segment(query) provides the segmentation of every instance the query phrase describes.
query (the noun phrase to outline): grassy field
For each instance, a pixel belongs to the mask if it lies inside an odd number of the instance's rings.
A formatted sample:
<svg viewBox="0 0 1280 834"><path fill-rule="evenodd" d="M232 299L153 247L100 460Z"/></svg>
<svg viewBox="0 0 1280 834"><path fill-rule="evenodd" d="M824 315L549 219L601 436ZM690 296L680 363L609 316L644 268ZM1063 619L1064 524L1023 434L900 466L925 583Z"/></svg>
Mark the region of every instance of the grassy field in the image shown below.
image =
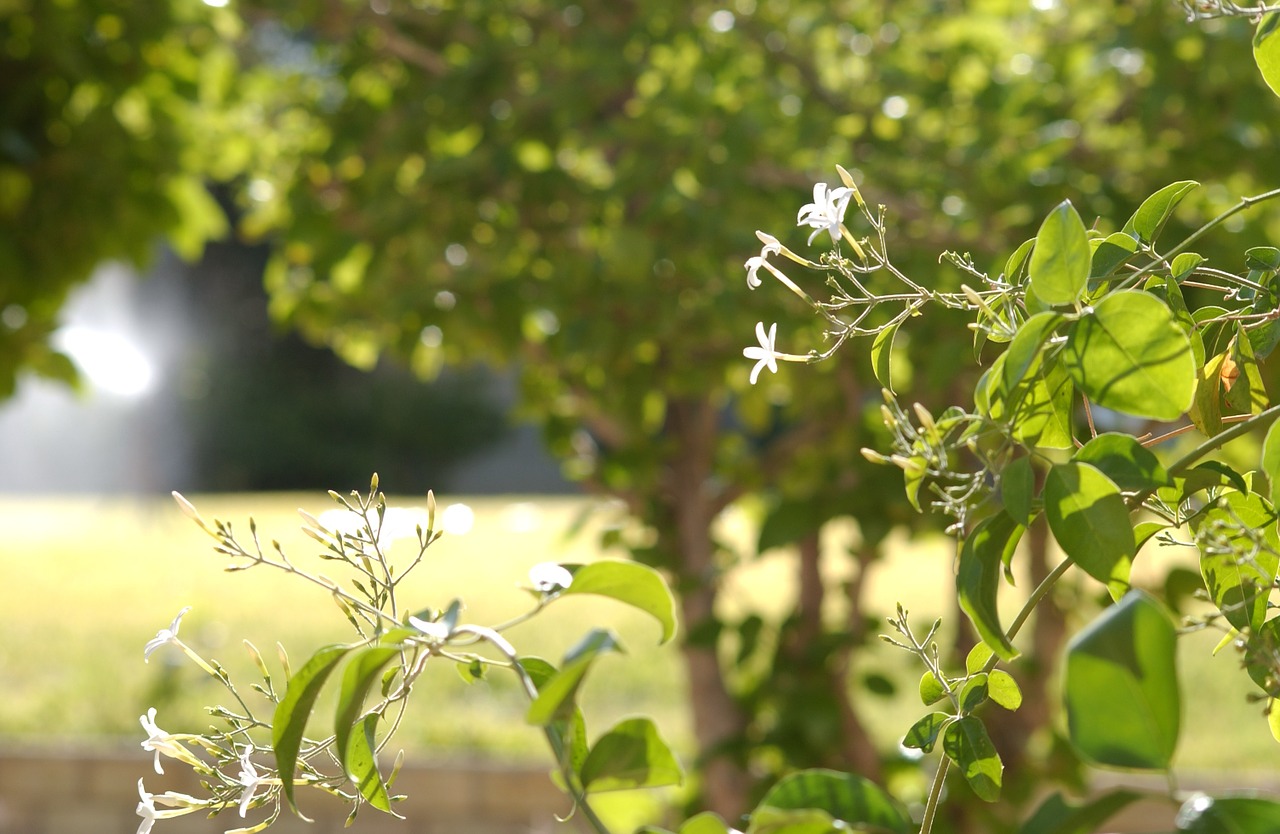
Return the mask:
<svg viewBox="0 0 1280 834"><path fill-rule="evenodd" d="M319 645L350 638L345 622L324 592L264 569L228 574L208 538L167 499L7 498L0 507L0 743L138 743L138 715L156 705L162 727L174 732L205 727L203 706L227 701L224 691L168 646L143 665L142 646L184 606L193 606L181 627L183 640L225 665L244 686L256 679L240 640L248 638L273 659L275 639L282 641L296 666ZM529 599L518 587L530 566L541 561L584 561L596 558L594 529L612 520L608 509L596 513L586 532L570 539L564 533L588 505L579 499L444 499L468 505L475 515L470 531L446 536L430 550L405 599L411 607L443 607L456 597L465 601L468 621L492 624L523 610ZM677 747L690 748L683 681L675 648L656 646L658 631L652 621L610 602L568 598L509 636L520 650L557 660L589 626L607 624L620 633L629 654L605 659L586 692L588 721L599 730L622 714L652 714ZM412 756L541 760L538 734L522 725L523 703L511 680L497 674L486 684L469 686L445 663L422 683L401 739ZM1183 639L1182 660L1188 686L1180 767L1186 770L1280 769L1280 753L1254 708L1243 701L1249 686L1229 656L1210 657L1212 636ZM264 544L277 538L294 561L322 572L333 567L312 559L319 546L299 533L298 506L316 515L333 506L327 496L317 495L190 496L205 517L229 520L245 534L252 513ZM886 612L900 599L922 626L941 611L952 566L945 541L925 546L897 546L894 558L871 578L870 598ZM757 609L777 616L791 603L790 561L780 553L737 570L726 599L726 617ZM921 712L911 700L871 699L864 706L880 742L890 746ZM917 674L898 651L877 645L856 658L859 672L884 671L912 687ZM842 531L832 531L830 578L840 579ZM725 522L725 536L743 538L752 533L746 518L731 515ZM420 505L422 501L392 500L392 506Z"/></svg>

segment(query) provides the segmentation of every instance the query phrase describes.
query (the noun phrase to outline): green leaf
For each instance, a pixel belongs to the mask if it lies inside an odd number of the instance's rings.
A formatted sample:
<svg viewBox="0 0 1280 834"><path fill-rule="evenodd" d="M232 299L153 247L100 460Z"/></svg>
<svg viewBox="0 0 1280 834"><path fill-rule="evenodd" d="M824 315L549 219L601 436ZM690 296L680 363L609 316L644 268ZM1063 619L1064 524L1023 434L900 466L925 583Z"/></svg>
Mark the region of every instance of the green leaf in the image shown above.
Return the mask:
<svg viewBox="0 0 1280 834"><path fill-rule="evenodd" d="M1258 361L1248 335L1241 322L1236 322L1236 334L1229 346L1227 363L1223 367L1222 380L1225 391L1224 401L1234 410L1255 415L1261 413L1269 404Z"/></svg>
<svg viewBox="0 0 1280 834"><path fill-rule="evenodd" d="M1078 214L1069 201L1064 201L1045 218L1037 234L1029 265L1030 283L1036 294L1042 301L1052 306L1072 304L1084 295L1091 270L1092 256L1085 227Z"/></svg>
<svg viewBox="0 0 1280 834"><path fill-rule="evenodd" d="M652 721L647 718L632 718L619 723L594 743L581 766L579 776L585 790L592 792L658 787L682 784L683 771L668 746L662 739Z"/></svg>
<svg viewBox="0 0 1280 834"><path fill-rule="evenodd" d="M1198 430L1207 437L1212 437L1221 431L1222 424L1221 403L1221 372L1227 356L1224 352L1214 356L1197 371L1196 382L1192 406L1188 413L1188 417Z"/></svg>
<svg viewBox="0 0 1280 834"><path fill-rule="evenodd" d="M1130 435L1115 433L1103 433L1093 438L1072 456L1077 462L1091 464L1109 478L1121 491L1139 491L1172 485L1173 481L1157 457Z"/></svg>
<svg viewBox="0 0 1280 834"><path fill-rule="evenodd" d="M1007 710L1016 711L1022 705L1022 694L1020 688L1013 677L1008 673L999 669L990 671L988 678L988 693L991 700Z"/></svg>
<svg viewBox="0 0 1280 834"><path fill-rule="evenodd" d="M717 814L708 811L697 814L684 822L679 829L679 834L729 834L730 830L726 824Z"/></svg>
<svg viewBox="0 0 1280 834"><path fill-rule="evenodd" d="M818 531L830 517L830 513L819 502L811 500L783 500L768 511L761 525L756 547L759 554L768 550L791 545L802 538Z"/></svg>
<svg viewBox="0 0 1280 834"><path fill-rule="evenodd" d="M484 680L486 676L486 667L484 663L478 659L474 659L470 661L458 661L455 665L460 677L468 684L479 682Z"/></svg>
<svg viewBox="0 0 1280 834"><path fill-rule="evenodd" d="M1217 503L1192 518L1190 524L1201 546L1200 567L1210 596L1231 625L1241 631L1260 628L1265 620L1268 600L1280 562L1280 537L1277 533L1275 510L1258 495L1231 491L1220 497ZM1262 538L1260 546L1255 546L1252 536L1260 533Z"/></svg>
<svg viewBox="0 0 1280 834"><path fill-rule="evenodd" d="M1088 463L1069 462L1052 466L1046 477L1044 492L1045 514L1054 537L1069 558L1091 576L1107 585L1109 591L1116 600L1128 589L1130 568L1135 549L1134 536L1128 510L1117 486L1098 469Z"/></svg>
<svg viewBox="0 0 1280 834"><path fill-rule="evenodd" d="M1146 199L1125 225L1122 231L1135 235L1141 241L1148 244L1153 243L1176 207L1187 194L1200 184L1194 181L1178 181L1164 187Z"/></svg>
<svg viewBox="0 0 1280 834"><path fill-rule="evenodd" d="M1139 800L1146 799L1148 795L1128 790L1115 790L1078 805L1069 804L1059 793L1052 794L1020 828L1018 834L1094 834L1101 825L1125 807Z"/></svg>
<svg viewBox="0 0 1280 834"><path fill-rule="evenodd" d="M785 777L767 793L752 816L752 826L748 828L748 834L755 834L763 830L756 827L757 813L763 809L782 811L821 811L830 817L829 822L841 822L843 830L892 832L896 834L907 834L912 828L909 817L889 795L871 781L857 775L820 769L799 771Z"/></svg>
<svg viewBox="0 0 1280 834"><path fill-rule="evenodd" d="M926 753L932 752L937 740L946 727L956 717L949 714L940 712L933 712L918 720L907 732L902 742L904 747L918 749Z"/></svg>
<svg viewBox="0 0 1280 834"><path fill-rule="evenodd" d="M1002 503L1009 516L1023 526L1028 526L1033 518L1034 492L1035 488L1034 471L1029 456L1021 456L1010 462L1001 472L1000 486Z"/></svg>
<svg viewBox="0 0 1280 834"><path fill-rule="evenodd" d="M1258 797L1212 797L1202 794L1196 794L1186 801L1179 811L1175 820L1177 831L1187 834L1273 834L1280 829L1280 802Z"/></svg>
<svg viewBox="0 0 1280 834"><path fill-rule="evenodd" d="M1273 695L1280 691L1280 616L1266 621L1259 629L1247 635L1247 644L1243 659L1246 671L1251 679L1261 690L1269 695Z"/></svg>
<svg viewBox="0 0 1280 834"><path fill-rule="evenodd" d="M1280 13L1272 12L1262 16L1252 41L1254 58L1264 80L1276 95L1280 97L1280 23Z"/></svg>
<svg viewBox="0 0 1280 834"><path fill-rule="evenodd" d="M588 633L580 643L568 652L559 671L539 687L539 693L527 712L526 722L536 725L546 725L554 721L570 718L576 706L576 694L584 677L595 659L605 652L622 651L615 635L607 630L595 629Z"/></svg>
<svg viewBox="0 0 1280 834"><path fill-rule="evenodd" d="M1193 271L1206 261L1204 257L1196 253L1185 252L1176 256L1171 263L1171 276L1175 281L1179 281L1190 276Z"/></svg>
<svg viewBox="0 0 1280 834"><path fill-rule="evenodd" d="M947 756L959 767L970 787L978 797L988 802L998 801L1002 782L1003 765L982 722L972 715L959 719L947 726L943 735L943 749Z"/></svg>
<svg viewBox="0 0 1280 834"><path fill-rule="evenodd" d="M1121 266L1137 253L1137 241L1130 235L1119 231L1098 242L1092 253L1090 280L1096 282L1110 277Z"/></svg>
<svg viewBox="0 0 1280 834"><path fill-rule="evenodd" d="M871 350L871 360L875 378L883 388L887 389L892 393L891 357L893 344L899 325L895 324L881 330L874 339Z"/></svg>
<svg viewBox="0 0 1280 834"><path fill-rule="evenodd" d="M1025 528L1002 512L981 521L962 544L957 573L957 591L961 608L973 623L982 640L1002 659L1007 661L1017 657L1018 653L1006 636L999 619L997 596L1002 562L1011 557Z"/></svg>
<svg viewBox="0 0 1280 834"><path fill-rule="evenodd" d="M958 697L960 711L964 714L969 714L988 699L988 675L984 673L978 673L969 678L961 687Z"/></svg>
<svg viewBox="0 0 1280 834"><path fill-rule="evenodd" d="M1246 265L1250 270L1271 271L1280 270L1280 248L1269 246L1261 246L1248 249L1245 253Z"/></svg>
<svg viewBox="0 0 1280 834"><path fill-rule="evenodd" d="M966 674L973 675L983 672L988 661L994 656L994 652L983 642L977 642L969 651L966 656L965 662Z"/></svg>
<svg viewBox="0 0 1280 834"><path fill-rule="evenodd" d="M1177 743L1180 721L1180 700L1176 670L1176 629L1170 616L1160 604L1144 592L1135 590L1106 610L1074 638L1068 646L1064 685L1070 741L1086 759L1101 766L1155 770L1168 769Z"/></svg>
<svg viewBox="0 0 1280 834"><path fill-rule="evenodd" d="M989 370L980 380L974 396L980 409L994 420L1010 423L1014 438L1031 447L1066 449L1072 447L1071 408L1074 390L1071 379L1056 358L1034 364L1018 386L1010 390L1004 383L1004 368L1009 355L1007 351L998 357Z"/></svg>
<svg viewBox="0 0 1280 834"><path fill-rule="evenodd" d="M1011 341L1005 353L1005 359L1002 369L1004 389L1011 392L1023 381L1025 377L1042 363L1044 345L1064 319L1062 315L1054 312L1043 312L1035 315L1025 321Z"/></svg>
<svg viewBox="0 0 1280 834"><path fill-rule="evenodd" d="M657 619L662 629L661 643L669 641L676 632L675 598L660 574L652 568L635 562L612 560L603 560L584 565L562 565L574 576L571 584L560 596L588 594L608 597L641 610Z"/></svg>
<svg viewBox="0 0 1280 834"><path fill-rule="evenodd" d="M1187 334L1176 322L1168 306L1152 295L1141 291L1125 291L1108 295L1097 304L1091 314L1082 317L1070 326L1062 356L1064 366L1080 390L1096 404L1130 415L1160 420L1176 420L1191 407L1196 385L1196 371L1192 349Z"/></svg>
<svg viewBox="0 0 1280 834"><path fill-rule="evenodd" d="M1020 285L1026 281L1028 265L1028 257L1037 241L1033 238L1025 241L1013 252L1007 260L1004 271L1004 282L1013 285Z"/></svg>
<svg viewBox="0 0 1280 834"><path fill-rule="evenodd" d="M320 648L288 681L285 694L273 712L272 744L276 759L276 765L284 794L294 812L304 819L308 819L298 810L294 797L294 775L306 725L315 702L330 674L353 647L339 644Z"/></svg>
<svg viewBox="0 0 1280 834"><path fill-rule="evenodd" d="M1269 498L1273 505L1280 505L1280 421L1272 423L1265 436L1263 444L1260 464L1262 471L1266 474L1269 484Z"/></svg>
<svg viewBox="0 0 1280 834"><path fill-rule="evenodd" d="M356 731L368 692L380 678L382 670L388 663L400 656L403 650L402 641L413 633L406 629L395 629L382 636L380 645L364 649L355 655L344 670L334 722L335 736L335 750L347 774L356 782L363 785L366 774L353 772L350 765L353 743L358 747L361 741L361 734Z"/></svg>
<svg viewBox="0 0 1280 834"><path fill-rule="evenodd" d="M922 702L927 706L934 704L943 699L946 695L946 691L942 684L932 672L926 671L922 676L919 685L919 692Z"/></svg>
<svg viewBox="0 0 1280 834"><path fill-rule="evenodd" d="M376 714L371 714L364 717L359 723L359 729L353 733L347 743L344 759L344 768L367 802L376 809L393 814L389 795L377 767L375 729L380 716Z"/></svg>

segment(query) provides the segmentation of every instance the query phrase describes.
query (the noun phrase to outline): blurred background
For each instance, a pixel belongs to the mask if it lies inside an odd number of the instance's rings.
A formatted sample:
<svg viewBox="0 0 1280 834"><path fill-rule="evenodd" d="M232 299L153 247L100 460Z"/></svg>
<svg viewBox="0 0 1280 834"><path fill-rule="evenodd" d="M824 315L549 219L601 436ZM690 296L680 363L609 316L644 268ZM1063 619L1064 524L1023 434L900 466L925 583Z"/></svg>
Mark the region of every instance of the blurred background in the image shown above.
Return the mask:
<svg viewBox="0 0 1280 834"><path fill-rule="evenodd" d="M748 293L742 262L759 251L758 228L803 251L795 212L841 163L886 212L895 262L924 286L957 287L963 276L937 259L949 248L993 273L1063 198L1100 231L1116 231L1145 196L1176 179L1203 183L1170 224L1171 236L1280 181L1275 144L1280 105L1256 75L1247 20L1188 23L1178 3L1035 0L852 2L759 0L619 2L382 0L0 0L0 688L0 748L134 746L137 715L157 705L168 729L202 725L201 707L220 694L177 660L139 666L141 645L188 603L191 640L242 671L241 636L303 655L334 636L335 612L267 577L223 576L206 540L164 497L178 488L208 514L243 524L248 515L303 552L292 509L326 510L325 489L364 489L375 470L397 507L421 507L428 488L462 520L441 545L423 604L467 597L477 619L507 617L527 566L546 559L634 558L666 571L681 598L680 648L639 654L592 697L602 715L655 711L692 763L694 786L677 801L733 815L788 768L824 765L859 771L917 802L926 784L896 741L915 718L908 701L919 674L874 638L897 600L923 622L943 614L956 653L973 640L952 617L951 551L929 519L907 512L897 471L868 466L857 450L880 443L879 392L861 343L816 367L785 366L752 388L742 353L758 321L779 323L779 350L800 354L823 343L820 322L775 285ZM1051 691L1055 670L1028 661L1014 669L1031 705L992 729L1009 771L1007 809L956 807L955 830L1010 830L1037 777L1082 789L1088 776L1064 745ZM499 730L520 713L501 684L466 691L453 673L439 679L440 706L410 721L411 755L511 762L536 757L536 740ZM961 321L933 310L894 342L898 393L931 407L962 400L975 371ZM1219 690L1208 672L1191 699L1240 707L1238 739L1209 722L1188 730L1180 768L1275 770L1275 751L1238 690ZM1242 249L1280 240L1280 214L1267 208L1239 215L1200 249L1227 269L1242 268ZM1033 630L1036 654L1052 655L1100 596L1099 588L1066 582ZM610 608L578 610L524 638L549 657L565 651L587 616L614 622ZM1176 604L1198 580L1188 566L1151 557L1136 575ZM1024 564L1032 581L1051 560L1043 537L1033 537ZM18 819L18 792L0 778L0 818ZM653 633L621 617L624 636L650 646ZM1186 640L1187 655L1209 664L1207 649Z"/></svg>

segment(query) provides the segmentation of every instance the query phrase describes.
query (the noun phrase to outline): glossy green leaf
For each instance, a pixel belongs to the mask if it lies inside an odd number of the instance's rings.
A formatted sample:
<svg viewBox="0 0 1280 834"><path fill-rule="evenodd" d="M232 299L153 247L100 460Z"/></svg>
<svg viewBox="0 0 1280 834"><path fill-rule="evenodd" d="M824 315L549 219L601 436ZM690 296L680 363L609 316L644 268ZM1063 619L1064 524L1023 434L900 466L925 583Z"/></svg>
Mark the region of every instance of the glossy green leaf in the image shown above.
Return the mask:
<svg viewBox="0 0 1280 834"><path fill-rule="evenodd" d="M370 714L361 719L346 744L344 762L344 768L357 787L361 794L372 807L385 812L392 813L390 798L377 766L375 729L380 716L376 714Z"/></svg>
<svg viewBox="0 0 1280 834"><path fill-rule="evenodd" d="M1101 825L1125 807L1149 796L1131 790L1117 790L1109 792L1080 804L1068 803L1058 792L1052 795L1042 803L1036 811L1019 829L1018 834L1095 834Z"/></svg>
<svg viewBox="0 0 1280 834"><path fill-rule="evenodd" d="M1272 12L1263 16L1259 22L1252 41L1254 58L1264 80L1276 95L1280 97L1280 13Z"/></svg>
<svg viewBox="0 0 1280 834"><path fill-rule="evenodd" d="M1191 345L1187 334L1175 321L1169 307L1151 294L1139 291L1123 291L1106 296L1087 314L1072 324L1067 333L1067 342L1061 355L1065 367L1079 389L1096 404L1130 415L1160 420L1174 420L1182 416L1191 406L1196 384L1196 371Z"/></svg>
<svg viewBox="0 0 1280 834"><path fill-rule="evenodd" d="M784 811L821 811L830 817L829 822L841 822L843 830L870 830L905 834L912 830L910 818L894 800L873 782L857 775L821 769L813 769L790 774L779 781L765 796L752 816L752 824L747 834L757 834L762 831L756 824L758 811L765 809Z"/></svg>
<svg viewBox="0 0 1280 834"><path fill-rule="evenodd" d="M1272 505L1280 505L1280 421L1272 423L1265 436L1263 443L1260 465L1261 470L1266 474L1269 484L1269 497Z"/></svg>
<svg viewBox="0 0 1280 834"><path fill-rule="evenodd" d="M1178 281L1188 277L1205 261L1204 257L1196 253L1184 252L1175 257L1171 263L1171 274L1174 279Z"/></svg>
<svg viewBox="0 0 1280 834"><path fill-rule="evenodd" d="M946 695L946 691L942 684L932 672L927 671L922 674L919 685L919 692L921 700L927 707L943 699Z"/></svg>
<svg viewBox="0 0 1280 834"><path fill-rule="evenodd" d="M1167 770L1177 745L1181 707L1176 670L1176 629L1170 616L1155 599L1137 589L1106 610L1072 640L1068 646L1064 683L1069 735L1072 744L1088 761L1105 766L1151 770Z"/></svg>
<svg viewBox="0 0 1280 834"><path fill-rule="evenodd" d="M970 675L974 675L980 672L984 672L987 664L995 654L985 642L977 642L969 651L966 655L965 663L966 673Z"/></svg>
<svg viewBox="0 0 1280 834"><path fill-rule="evenodd" d="M560 670L540 686L538 696L530 706L525 718L529 724L546 725L553 721L568 719L576 707L576 695L582 681L593 662L603 653L622 650L613 632L594 628L567 654Z"/></svg>
<svg viewBox="0 0 1280 834"><path fill-rule="evenodd" d="M1149 244L1154 242L1177 206L1185 196L1200 184L1194 181L1178 181L1164 187L1146 199L1125 225L1123 232L1134 234L1141 241Z"/></svg>
<svg viewBox="0 0 1280 834"><path fill-rule="evenodd" d="M571 585L562 592L562 596L589 594L608 597L641 610L658 620L662 630L661 641L665 643L673 637L676 631L676 618L674 597L662 576L653 568L631 561L603 560L584 565L563 565L574 576Z"/></svg>
<svg viewBox="0 0 1280 834"><path fill-rule="evenodd" d="M976 709L988 699L988 675L984 673L978 673L969 678L961 687L958 697L960 711L964 714L970 713Z"/></svg>
<svg viewBox="0 0 1280 834"><path fill-rule="evenodd" d="M330 645L320 649L289 679L284 696L274 710L272 724L272 744L275 754L277 771L281 780L283 793L295 813L306 819L298 810L294 797L294 775L306 725L315 702L329 676L353 647L345 645Z"/></svg>
<svg viewBox="0 0 1280 834"><path fill-rule="evenodd" d="M1000 494L1003 505L1009 516L1023 526L1028 526L1033 518L1035 479L1033 467L1029 456L1021 456L1010 462L1000 473Z"/></svg>
<svg viewBox="0 0 1280 834"><path fill-rule="evenodd" d="M999 617L997 599L1002 563L1011 556L1025 529L1002 511L980 522L962 544L956 580L959 603L985 644L1004 660L1011 660L1019 654L1006 636Z"/></svg>
<svg viewBox="0 0 1280 834"><path fill-rule="evenodd" d="M896 324L883 329L878 333L873 341L871 351L871 357L873 372L878 383L884 388L893 393L891 359L893 344L899 325Z"/></svg>
<svg viewBox="0 0 1280 834"><path fill-rule="evenodd" d="M358 730L365 701L369 690L379 681L383 668L393 660L399 658L404 650L400 642L413 633L406 629L396 629L383 636L380 645L364 649L353 656L344 671L334 718L335 750L347 774L359 784L364 775L352 771L350 761L353 743L359 747L361 734Z"/></svg>
<svg viewBox="0 0 1280 834"><path fill-rule="evenodd" d="M1231 625L1238 630L1261 628L1266 616L1268 599L1280 564L1280 537L1277 533L1275 512L1259 495L1231 492L1220 497L1217 503L1194 517L1190 524L1201 546L1200 567L1210 596ZM1262 547L1255 547L1251 536L1261 532Z"/></svg>
<svg viewBox="0 0 1280 834"><path fill-rule="evenodd" d="M1088 441L1072 458L1078 462L1091 464L1105 475L1122 491L1138 491L1171 485L1173 481L1157 457L1130 435L1117 433L1102 433Z"/></svg>
<svg viewBox="0 0 1280 834"><path fill-rule="evenodd" d="M1160 532L1169 528L1170 525L1162 522L1150 521L1144 521L1134 526L1135 553L1154 536Z"/></svg>
<svg viewBox="0 0 1280 834"><path fill-rule="evenodd" d="M1056 358L1036 363L1017 386L1011 390L1004 383L1004 368L1009 355L1007 351L999 356L987 373L980 380L975 395L979 410L997 421L1010 423L1014 438L1031 447L1062 449L1072 448L1071 411L1074 388L1070 377Z"/></svg>
<svg viewBox="0 0 1280 834"><path fill-rule="evenodd" d="M1039 299L1052 306L1068 305L1078 301L1084 294L1090 274L1092 256L1085 227L1078 214L1069 201L1063 201L1045 218L1037 234L1029 265L1030 283Z"/></svg>
<svg viewBox="0 0 1280 834"><path fill-rule="evenodd" d="M1137 252L1137 241L1130 235L1120 232L1116 232L1100 241L1092 252L1090 281L1099 281L1112 275Z"/></svg>
<svg viewBox="0 0 1280 834"><path fill-rule="evenodd" d="M1007 259L1004 271L1004 282L1013 285L1020 285L1025 283L1028 273L1029 256L1035 243L1035 239L1027 239Z"/></svg>
<svg viewBox="0 0 1280 834"><path fill-rule="evenodd" d="M1054 312L1042 312L1033 316L1023 323L1011 341L1005 353L1005 358L1002 368L1003 384L1006 391L1013 391L1033 369L1041 365L1044 345L1064 319L1062 315Z"/></svg>
<svg viewBox="0 0 1280 834"><path fill-rule="evenodd" d="M1117 599L1128 589L1130 566L1136 549L1128 510L1117 486L1098 469L1087 463L1069 462L1055 465L1047 473L1044 491L1045 514L1054 537L1069 558L1091 576L1107 585L1109 592Z"/></svg>
<svg viewBox="0 0 1280 834"><path fill-rule="evenodd" d="M982 722L974 716L968 716L957 720L947 726L943 734L943 750L959 769L976 795L988 803L998 801L1002 782L1003 765Z"/></svg>
<svg viewBox="0 0 1280 834"><path fill-rule="evenodd" d="M1274 834L1280 830L1280 802L1260 797L1212 797L1202 794L1196 794L1186 801L1178 812L1175 822L1176 830L1188 834Z"/></svg>
<svg viewBox="0 0 1280 834"><path fill-rule="evenodd" d="M941 734L949 723L955 720L955 716L940 712L933 712L920 719L908 730L902 742L904 747L918 749L926 753L931 752Z"/></svg>
<svg viewBox="0 0 1280 834"><path fill-rule="evenodd" d="M1022 705L1022 694L1020 688L1013 677L1003 670L996 669L989 672L987 684L989 696L991 700L1007 710L1016 711Z"/></svg>
<svg viewBox="0 0 1280 834"><path fill-rule="evenodd" d="M589 792L597 792L678 785L683 782L683 771L667 744L663 741L652 721L647 718L633 718L622 721L597 740L581 765L579 775L583 787Z"/></svg>

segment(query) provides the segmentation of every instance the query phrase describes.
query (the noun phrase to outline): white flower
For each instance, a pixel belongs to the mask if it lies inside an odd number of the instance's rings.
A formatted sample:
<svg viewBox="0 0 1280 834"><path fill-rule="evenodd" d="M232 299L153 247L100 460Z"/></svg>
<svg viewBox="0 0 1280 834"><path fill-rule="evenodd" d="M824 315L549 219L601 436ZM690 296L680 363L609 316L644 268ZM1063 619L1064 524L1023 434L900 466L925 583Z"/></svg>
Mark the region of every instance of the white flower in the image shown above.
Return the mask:
<svg viewBox="0 0 1280 834"><path fill-rule="evenodd" d="M815 237L823 230L828 231L834 243L838 242L841 234L840 228L848 203L852 196L852 190L846 186L828 190L826 183L816 183L813 192L814 202L802 206L797 217L797 225L813 227L814 231L807 242L811 245Z"/></svg>
<svg viewBox="0 0 1280 834"><path fill-rule="evenodd" d="M550 562L542 562L530 568L528 576L535 589L544 594L558 592L569 588L573 580L572 574L564 567L556 563Z"/></svg>
<svg viewBox="0 0 1280 834"><path fill-rule="evenodd" d="M251 751L247 748L240 756L241 773L238 780L245 788L239 806L239 814L241 818L245 818L248 807L252 803L256 790L266 780L256 770L249 757Z"/></svg>
<svg viewBox="0 0 1280 834"><path fill-rule="evenodd" d="M149 662L149 657L154 651L167 644L178 644L177 637L182 617L192 608L188 606L181 610L171 623L170 627L159 630L154 638L147 642L144 648L144 662Z"/></svg>
<svg viewBox="0 0 1280 834"><path fill-rule="evenodd" d="M771 372L777 373L777 367L776 358L780 355L775 350L774 345L776 337L777 323L772 324L767 334L762 321L756 324L756 335L761 345L744 348L743 353L744 357L758 360L750 375L750 384L755 385L762 369L768 367Z"/></svg>
<svg viewBox="0 0 1280 834"><path fill-rule="evenodd" d="M748 259L745 263L745 267L748 271L747 282L749 289L755 289L762 285L762 281L757 277L758 270L762 267L769 268L766 262L769 255L782 253L783 246L776 238L757 230L757 235L764 244L759 255Z"/></svg>
<svg viewBox="0 0 1280 834"><path fill-rule="evenodd" d="M411 615L408 619L409 623L419 630L429 639L434 642L444 642L450 635L450 629L447 623L429 621Z"/></svg>
<svg viewBox="0 0 1280 834"><path fill-rule="evenodd" d="M157 710L153 707L148 710L146 715L140 717L141 726L148 734L149 738L141 743L142 748L147 752L155 751L155 759L154 766L157 774L164 774L160 762L161 753L170 757L189 762L193 758L188 750L184 747L170 734L158 727L155 722Z"/></svg>
<svg viewBox="0 0 1280 834"><path fill-rule="evenodd" d="M155 820L159 818L153 802L153 796L145 791L142 778L137 781L140 800L136 808L136 814L142 818L136 834L149 834L153 826Z"/></svg>

